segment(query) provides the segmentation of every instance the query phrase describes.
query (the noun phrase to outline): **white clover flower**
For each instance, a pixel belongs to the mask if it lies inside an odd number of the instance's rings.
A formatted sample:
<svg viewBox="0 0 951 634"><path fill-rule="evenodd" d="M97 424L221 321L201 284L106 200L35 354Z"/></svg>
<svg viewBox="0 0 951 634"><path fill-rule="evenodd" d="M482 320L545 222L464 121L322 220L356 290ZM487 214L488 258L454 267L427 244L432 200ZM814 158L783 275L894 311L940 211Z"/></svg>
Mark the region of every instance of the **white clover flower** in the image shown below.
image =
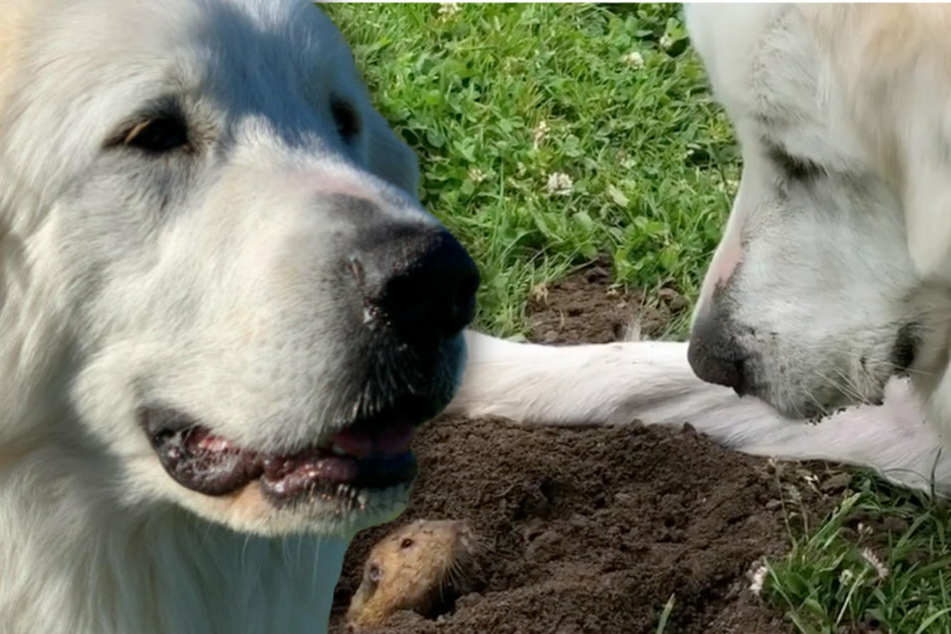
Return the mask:
<svg viewBox="0 0 951 634"><path fill-rule="evenodd" d="M480 183L484 181L486 177L485 173L480 169L476 167L472 167L469 171L467 175L468 179L476 183Z"/></svg>
<svg viewBox="0 0 951 634"><path fill-rule="evenodd" d="M620 61L628 65L634 69L638 69L643 68L644 64L643 56L638 51L632 51L620 57Z"/></svg>
<svg viewBox="0 0 951 634"><path fill-rule="evenodd" d="M665 34L660 38L659 43L660 47L665 50L669 49L673 45L673 41L669 34Z"/></svg>
<svg viewBox="0 0 951 634"><path fill-rule="evenodd" d="M461 12L461 7L459 3L455 2L441 2L437 14L445 18L450 18Z"/></svg>
<svg viewBox="0 0 951 634"><path fill-rule="evenodd" d="M547 182L546 187L549 193L553 195L570 195L573 188L573 182L570 176L567 174L559 172L555 172L550 175Z"/></svg>
<svg viewBox="0 0 951 634"><path fill-rule="evenodd" d="M876 573L880 580L884 580L889 574L889 569L877 556L870 548L864 548L861 553L864 559L875 569Z"/></svg>
<svg viewBox="0 0 951 634"><path fill-rule="evenodd" d="M760 594L763 588L768 571L768 570L765 564L759 564L752 572L750 576L751 578L750 589L753 594L758 595Z"/></svg>
<svg viewBox="0 0 951 634"><path fill-rule="evenodd" d="M535 127L532 132L535 148L539 147L551 129L545 120L541 120Z"/></svg>

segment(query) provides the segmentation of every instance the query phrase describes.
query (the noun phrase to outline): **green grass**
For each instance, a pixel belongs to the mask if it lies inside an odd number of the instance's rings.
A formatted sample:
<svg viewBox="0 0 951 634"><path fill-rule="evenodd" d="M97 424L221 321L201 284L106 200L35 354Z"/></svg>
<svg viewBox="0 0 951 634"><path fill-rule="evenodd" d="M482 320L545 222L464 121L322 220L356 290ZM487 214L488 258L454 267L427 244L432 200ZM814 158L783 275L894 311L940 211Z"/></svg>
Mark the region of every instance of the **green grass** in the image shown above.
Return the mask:
<svg viewBox="0 0 951 634"><path fill-rule="evenodd" d="M693 297L704 265L719 236L737 176L736 157L727 120L710 102L699 60L688 50L675 5L655 5L621 13L584 5L460 5L450 11L437 4L409 5L326 5L352 45L379 109L417 152L423 169L421 201L460 238L480 265L485 282L479 298L479 326L495 334L512 335L522 330L525 300L530 290L604 254L612 260L618 281L648 290L667 284ZM567 174L571 186L550 191L548 182Z"/></svg>
<svg viewBox="0 0 951 634"><path fill-rule="evenodd" d="M861 473L853 477L852 493L816 530L805 536L795 536L792 551L784 560L769 562L764 588L765 596L786 613L791 622L803 633L874 632L893 632L897 634L947 634L951 628L951 511L947 503L888 486L869 474Z"/></svg>
<svg viewBox="0 0 951 634"><path fill-rule="evenodd" d="M499 335L517 335L524 327L524 307L531 290L603 255L610 258L618 281L648 291L671 285L692 299L721 230L739 177L738 158L727 119L708 95L702 69L686 40L677 7L669 5L606 7L575 5L332 5L324 5L351 43L379 109L417 152L422 167L421 201L463 241L483 270L478 326ZM887 632L914 634L951 632L951 544L948 507L886 486L862 473L853 481L853 492L833 515L804 535L791 531L793 551L783 560L769 561L763 595L803 633ZM658 629L663 632L677 599L673 596L659 616ZM867 547L888 569L884 576L863 552Z"/></svg>

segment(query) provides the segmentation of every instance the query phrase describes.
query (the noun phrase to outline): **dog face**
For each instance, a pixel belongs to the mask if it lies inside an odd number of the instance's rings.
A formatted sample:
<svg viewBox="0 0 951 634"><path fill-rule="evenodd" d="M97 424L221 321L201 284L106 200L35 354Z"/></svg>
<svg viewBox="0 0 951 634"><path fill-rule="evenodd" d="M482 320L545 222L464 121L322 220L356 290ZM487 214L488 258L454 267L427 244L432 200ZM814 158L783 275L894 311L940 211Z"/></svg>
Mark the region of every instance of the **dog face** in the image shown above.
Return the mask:
<svg viewBox="0 0 951 634"><path fill-rule="evenodd" d="M297 0L217 0L123 3L53 1L21 6L11 19L1 84L0 168L4 176L2 210L7 252L4 286L15 288L3 315L21 315L17 327L4 334L7 351L21 347L20 396L53 402L59 390L71 397L31 425L98 466L91 488L137 509L171 501L206 518L260 534L300 530L351 532L400 512L416 467L408 446L414 426L440 412L456 390L465 356L461 331L471 317L478 272L461 246L416 202L416 159L372 108L342 36L313 5ZM3 433L28 435L23 421Z"/></svg>
<svg viewBox="0 0 951 634"><path fill-rule="evenodd" d="M936 235L924 236L918 226L922 213L912 195L921 157L913 157L912 137L900 127L909 115L900 102L929 97L919 86L884 99L889 90L902 92L901 86L862 74L867 69L847 63L848 53L836 47L836 38L861 38L863 24L855 18L778 5L766 6L689 7L688 27L707 69L716 96L732 120L742 149L743 175L726 230L707 275L695 314L688 357L698 377L765 399L789 417L815 417L847 404L879 401L889 377L910 372L927 391L945 365L948 331L941 314L949 307L942 257L941 221L935 227ZM830 20L842 20L841 29L829 28ZM919 152L929 154L928 145L917 145ZM879 109L873 122L868 116Z"/></svg>

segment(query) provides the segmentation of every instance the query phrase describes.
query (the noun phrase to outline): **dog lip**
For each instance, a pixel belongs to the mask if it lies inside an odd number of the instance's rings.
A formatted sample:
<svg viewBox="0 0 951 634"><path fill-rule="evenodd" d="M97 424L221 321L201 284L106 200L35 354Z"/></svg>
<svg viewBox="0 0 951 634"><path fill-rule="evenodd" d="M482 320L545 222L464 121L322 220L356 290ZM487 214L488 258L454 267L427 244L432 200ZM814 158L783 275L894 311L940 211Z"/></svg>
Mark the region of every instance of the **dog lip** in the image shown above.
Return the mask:
<svg viewBox="0 0 951 634"><path fill-rule="evenodd" d="M399 454L360 459L352 457L341 457L318 450L288 458L280 458L266 462L260 484L265 497L278 507L315 497L354 501L360 491L384 489L400 485L408 485L415 477L418 467L412 451L406 451Z"/></svg>
<svg viewBox="0 0 951 634"><path fill-rule="evenodd" d="M162 466L173 479L185 488L210 496L220 496L232 493L254 481L259 481L265 495L276 507L316 496L324 498L353 499L359 490L381 489L409 484L416 475L416 460L409 448L415 426L406 420L387 425L382 424L379 416L345 427L328 440L292 453L261 452L243 448L212 431L181 411L164 407L152 407L139 410L140 421Z"/></svg>
<svg viewBox="0 0 951 634"><path fill-rule="evenodd" d="M261 475L262 470L257 453L240 449L229 441L213 434L206 428L193 421L185 424L186 417L177 413L172 419L162 413L151 415L147 410L142 416L146 430L155 430L149 437L153 448L166 472L182 486L209 496L226 495ZM170 420L173 424L169 427L159 427L161 420Z"/></svg>
<svg viewBox="0 0 951 634"><path fill-rule="evenodd" d="M374 429L361 429L360 426L346 427L335 435L332 442L332 449L339 453L350 455L360 458L364 458L374 455L391 455L403 453L408 449L414 434L414 427L407 423L390 426L378 426Z"/></svg>

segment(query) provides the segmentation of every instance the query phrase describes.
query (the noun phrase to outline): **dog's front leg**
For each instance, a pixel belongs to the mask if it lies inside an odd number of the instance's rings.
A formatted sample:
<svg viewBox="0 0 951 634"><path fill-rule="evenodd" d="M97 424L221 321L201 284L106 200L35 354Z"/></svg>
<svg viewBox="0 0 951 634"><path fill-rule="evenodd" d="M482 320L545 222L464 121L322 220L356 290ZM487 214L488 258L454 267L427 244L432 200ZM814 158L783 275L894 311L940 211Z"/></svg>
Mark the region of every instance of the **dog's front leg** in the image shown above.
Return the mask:
<svg viewBox="0 0 951 634"><path fill-rule="evenodd" d="M648 424L682 424L687 421L708 428L720 422L742 436L743 421L766 418L781 420L772 409L755 399L739 399L731 390L703 382L694 375L686 359L687 344L674 342L633 342L562 346L516 343L467 330L468 359L462 384L448 411L473 416L494 415L525 423L554 424L623 424L638 420Z"/></svg>
<svg viewBox="0 0 951 634"><path fill-rule="evenodd" d="M760 399L736 396L731 390L697 380L686 359L686 343L664 342L639 342L562 346L516 343L467 331L469 358L460 390L446 412L471 416L497 416L523 423L548 424L623 424L639 421L645 424L679 427L687 423L726 446L749 454L792 459L821 459L871 467L903 486L951 494L951 452L943 451L938 432L924 420L923 409L907 380L893 379L887 388L884 406L859 405L830 416L818 424L784 418Z"/></svg>

